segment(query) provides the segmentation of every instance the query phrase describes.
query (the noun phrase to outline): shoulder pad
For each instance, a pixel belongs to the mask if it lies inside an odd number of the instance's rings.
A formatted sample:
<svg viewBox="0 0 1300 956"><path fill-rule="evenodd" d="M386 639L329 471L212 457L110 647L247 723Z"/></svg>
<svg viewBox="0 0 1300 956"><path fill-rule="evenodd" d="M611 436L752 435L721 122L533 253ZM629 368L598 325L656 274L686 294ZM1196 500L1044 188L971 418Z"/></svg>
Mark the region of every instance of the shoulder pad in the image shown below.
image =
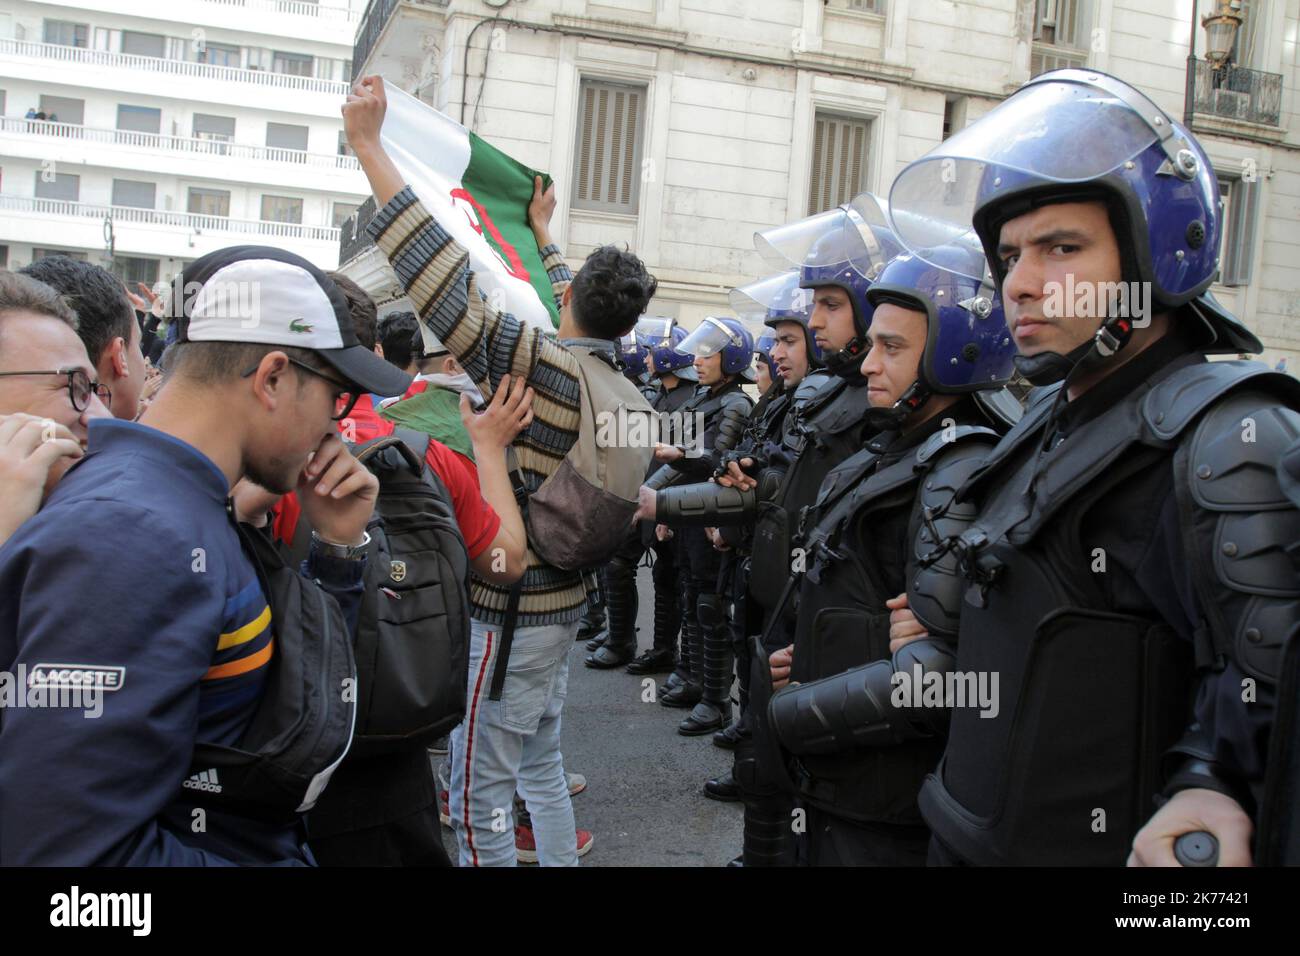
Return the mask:
<svg viewBox="0 0 1300 956"><path fill-rule="evenodd" d="M1300 382L1286 374L1275 372L1262 363L1249 360L1237 360L1190 365L1176 372L1157 384L1142 402L1142 415L1156 437L1165 441L1173 439L1210 405L1222 396L1249 382L1256 388L1273 391L1288 404L1300 408Z"/></svg>
<svg viewBox="0 0 1300 956"><path fill-rule="evenodd" d="M795 402L804 402L819 391L831 378L828 374L821 372L814 372L805 376L795 390L793 398Z"/></svg>
<svg viewBox="0 0 1300 956"><path fill-rule="evenodd" d="M1215 645L1223 651L1231 648L1233 657L1247 674L1272 682L1279 678L1282 649L1300 614L1300 578L1289 552L1300 539L1300 512L1285 493L1278 479L1277 463L1300 436L1300 412L1280 401L1276 389L1260 390L1256 386L1272 383L1262 374L1245 374L1235 382L1250 382L1250 386L1220 397L1200 419L1178 458L1182 463L1176 472L1194 506L1187 518L1192 547L1203 559L1211 577L1203 583L1203 610L1214 624ZM1211 363L1244 365L1257 363Z"/></svg>
<svg viewBox="0 0 1300 956"><path fill-rule="evenodd" d="M737 409L747 416L752 408L754 403L750 396L742 390L724 392L720 397L720 404L723 409Z"/></svg>
<svg viewBox="0 0 1300 956"><path fill-rule="evenodd" d="M978 440L988 445L996 444L1000 437L996 431L985 426L959 425L952 430L942 429L929 437L919 448L916 455L916 461L924 465L946 447L972 440Z"/></svg>

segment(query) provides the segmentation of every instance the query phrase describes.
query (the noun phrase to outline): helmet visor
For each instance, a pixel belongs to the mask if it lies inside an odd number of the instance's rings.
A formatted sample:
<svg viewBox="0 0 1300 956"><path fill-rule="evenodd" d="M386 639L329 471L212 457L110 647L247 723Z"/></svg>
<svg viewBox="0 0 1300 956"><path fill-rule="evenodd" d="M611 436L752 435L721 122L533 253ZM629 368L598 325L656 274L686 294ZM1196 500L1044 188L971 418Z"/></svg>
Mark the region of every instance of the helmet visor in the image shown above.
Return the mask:
<svg viewBox="0 0 1300 956"><path fill-rule="evenodd" d="M823 266L829 267L848 262L853 257L866 251L859 238L856 244L851 241L852 235L846 230L848 213L846 207L839 207L793 222L755 233L754 238L755 249L766 262L775 269L785 270L792 267Z"/></svg>
<svg viewBox="0 0 1300 956"><path fill-rule="evenodd" d="M670 341L675 320L667 317L659 317L643 316L636 324L633 331L639 342L648 347L653 347Z"/></svg>
<svg viewBox="0 0 1300 956"><path fill-rule="evenodd" d="M888 261L905 251L892 229L888 217L888 203L871 193L865 192L855 197L850 203L843 227L848 233L845 242L846 248L857 251L847 259L851 265L860 275L872 281Z"/></svg>
<svg viewBox="0 0 1300 956"><path fill-rule="evenodd" d="M770 317L782 317L795 319L808 316L812 308L813 292L799 286L799 273L795 271L785 271L733 289L729 295L729 305L742 319L751 324L761 323Z"/></svg>
<svg viewBox="0 0 1300 956"><path fill-rule="evenodd" d="M732 331L713 317L705 317L696 329L692 330L680 344L675 347L675 351L699 357L705 357L721 353L726 346L741 343L740 337L733 335Z"/></svg>
<svg viewBox="0 0 1300 956"><path fill-rule="evenodd" d="M1127 88L1111 77L1070 70L1071 78L1030 83L986 115L905 168L890 189L888 215L896 235L911 251L948 244L972 230L974 211L1012 188L1041 184L1087 182L1103 176L1151 146L1159 138L1151 125L1113 86Z"/></svg>

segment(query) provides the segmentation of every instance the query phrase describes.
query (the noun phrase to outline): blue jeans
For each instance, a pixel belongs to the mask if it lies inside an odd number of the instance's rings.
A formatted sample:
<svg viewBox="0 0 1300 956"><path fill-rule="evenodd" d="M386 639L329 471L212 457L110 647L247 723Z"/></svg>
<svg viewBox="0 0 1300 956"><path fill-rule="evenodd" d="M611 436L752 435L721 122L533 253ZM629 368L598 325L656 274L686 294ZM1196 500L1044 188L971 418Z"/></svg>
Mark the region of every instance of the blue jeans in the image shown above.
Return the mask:
<svg viewBox="0 0 1300 956"><path fill-rule="evenodd" d="M539 862L543 866L577 866L575 823L560 750L561 714L567 690L568 656L575 638L577 623L516 628L500 701L488 700L501 636L499 626L472 621L466 718L452 733L449 810L459 849L459 866L515 866L513 798L517 788L531 815Z"/></svg>

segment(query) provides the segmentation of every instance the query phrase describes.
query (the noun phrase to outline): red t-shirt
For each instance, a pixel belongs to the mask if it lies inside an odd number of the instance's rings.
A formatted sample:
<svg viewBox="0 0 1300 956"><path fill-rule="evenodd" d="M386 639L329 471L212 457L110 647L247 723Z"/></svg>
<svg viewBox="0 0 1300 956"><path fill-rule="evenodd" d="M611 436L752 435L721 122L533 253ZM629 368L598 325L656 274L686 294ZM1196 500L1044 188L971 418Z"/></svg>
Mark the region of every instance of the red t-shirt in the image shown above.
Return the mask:
<svg viewBox="0 0 1300 956"><path fill-rule="evenodd" d="M477 471L472 461L430 437L425 461L450 492L456 520L471 559L476 558L486 550L498 533L501 524L500 517L483 497L479 488ZM364 395L349 415L358 443L393 432L395 425L379 417L374 411L370 395ZM291 544L302 509L293 492L281 498L273 508L273 532L277 538ZM338 423L342 433L346 426L346 420Z"/></svg>

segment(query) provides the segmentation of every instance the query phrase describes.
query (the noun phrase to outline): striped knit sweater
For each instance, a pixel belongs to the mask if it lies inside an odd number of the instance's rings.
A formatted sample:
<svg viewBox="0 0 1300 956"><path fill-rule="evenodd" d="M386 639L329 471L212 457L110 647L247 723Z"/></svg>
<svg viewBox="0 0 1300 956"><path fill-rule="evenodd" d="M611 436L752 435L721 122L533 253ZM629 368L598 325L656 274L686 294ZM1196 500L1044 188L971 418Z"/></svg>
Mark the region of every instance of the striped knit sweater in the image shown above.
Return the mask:
<svg viewBox="0 0 1300 956"><path fill-rule="evenodd" d="M408 185L385 206L368 227L370 235L388 259L422 319L471 376L484 396L491 398L502 375L525 376L535 392L532 423L514 441L515 454L525 487L531 494L553 473L576 441L580 414L578 360L552 336L492 307L479 288L466 251L428 213ZM543 562L529 547L517 623L521 627L576 621L585 608L585 591L580 573L558 569ZM474 578L471 583L472 616L489 624L503 625L509 589ZM557 302L573 277L556 245L541 250Z"/></svg>

